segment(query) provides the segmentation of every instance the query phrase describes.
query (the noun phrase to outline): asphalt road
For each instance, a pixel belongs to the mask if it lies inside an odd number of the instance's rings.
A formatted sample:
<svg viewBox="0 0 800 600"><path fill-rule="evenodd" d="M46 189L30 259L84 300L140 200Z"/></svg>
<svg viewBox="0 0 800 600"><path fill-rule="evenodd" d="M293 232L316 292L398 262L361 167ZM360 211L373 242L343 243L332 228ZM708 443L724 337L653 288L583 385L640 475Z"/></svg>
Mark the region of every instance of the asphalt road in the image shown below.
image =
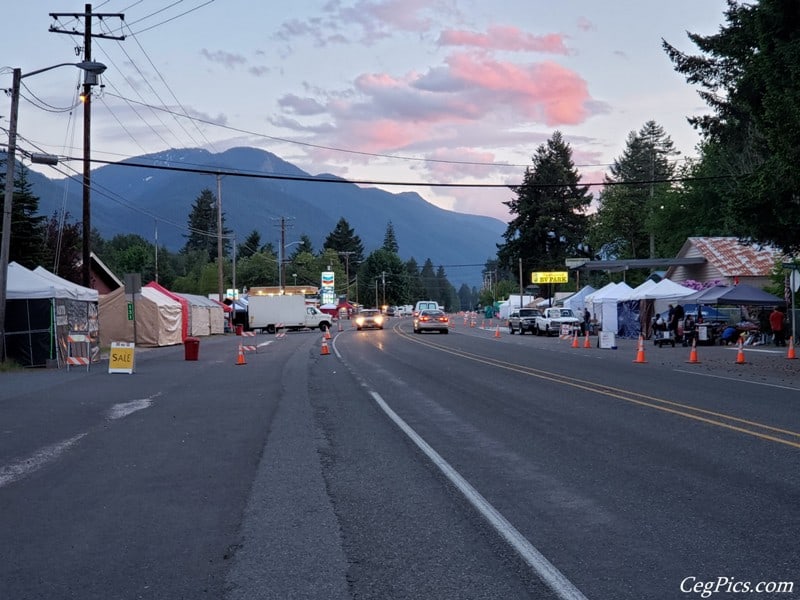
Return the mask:
<svg viewBox="0 0 800 600"><path fill-rule="evenodd" d="M794 594L753 594L759 598L798 598L800 468L800 361L785 359L786 349L744 348L745 364L737 364L737 348L698 347L697 362L689 363L690 349L644 346L646 362L638 363L636 342L621 340L615 350L573 347L569 340L508 335L505 328L456 326L449 335L411 334L410 319L395 319L386 331L335 331L324 356L319 332L289 333L284 339L262 336L263 348L236 366L236 336L202 339L199 361L185 361L182 347L138 351L135 374L108 374L103 364L85 370L0 373L0 598L223 598L234 600L269 598L592 598L700 598L684 587L725 578L714 598L734 598L735 583L792 582Z"/></svg>

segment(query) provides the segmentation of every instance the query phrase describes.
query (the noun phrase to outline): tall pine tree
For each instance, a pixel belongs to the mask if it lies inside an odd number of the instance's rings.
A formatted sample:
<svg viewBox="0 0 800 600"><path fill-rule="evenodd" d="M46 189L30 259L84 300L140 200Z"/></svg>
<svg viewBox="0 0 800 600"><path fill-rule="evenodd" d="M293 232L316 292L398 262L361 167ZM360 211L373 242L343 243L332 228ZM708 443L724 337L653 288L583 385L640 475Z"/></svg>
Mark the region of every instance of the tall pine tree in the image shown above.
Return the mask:
<svg viewBox="0 0 800 600"><path fill-rule="evenodd" d="M597 212L593 219L592 246L602 250L605 255L614 258L653 258L657 255L656 245L659 208L667 203L672 184L668 181L674 177L675 169L671 159L677 152L671 139L657 123L649 121L637 132L630 132L622 155L613 162L605 179L606 186L600 195Z"/></svg>
<svg viewBox="0 0 800 600"><path fill-rule="evenodd" d="M572 159L572 150L557 130L550 139L539 147L533 157L533 166L526 169L522 185L515 188L517 198L505 203L513 216L503 236L506 243L498 244L498 259L502 267L511 272L516 272L519 258L525 271L563 269L565 258L578 255L578 247L584 244L588 223L586 213L592 199L587 186L579 185L579 176Z"/></svg>

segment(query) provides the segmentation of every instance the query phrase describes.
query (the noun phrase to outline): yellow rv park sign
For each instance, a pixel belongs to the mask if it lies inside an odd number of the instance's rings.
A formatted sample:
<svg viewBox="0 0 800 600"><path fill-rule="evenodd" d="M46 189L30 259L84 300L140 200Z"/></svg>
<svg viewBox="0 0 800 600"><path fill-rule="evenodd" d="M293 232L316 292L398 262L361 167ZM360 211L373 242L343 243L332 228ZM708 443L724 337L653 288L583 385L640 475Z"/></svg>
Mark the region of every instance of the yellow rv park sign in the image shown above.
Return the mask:
<svg viewBox="0 0 800 600"><path fill-rule="evenodd" d="M568 272L556 271L558 272L533 272L531 275L531 283L536 284L543 284L564 283L568 283Z"/></svg>

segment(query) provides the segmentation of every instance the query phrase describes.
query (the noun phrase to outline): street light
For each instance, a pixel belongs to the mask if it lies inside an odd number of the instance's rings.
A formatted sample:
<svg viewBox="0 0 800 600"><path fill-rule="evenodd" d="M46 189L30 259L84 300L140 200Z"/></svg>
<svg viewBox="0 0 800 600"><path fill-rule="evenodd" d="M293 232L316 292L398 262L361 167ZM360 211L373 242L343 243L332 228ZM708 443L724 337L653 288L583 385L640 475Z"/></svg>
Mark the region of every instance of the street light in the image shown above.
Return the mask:
<svg viewBox="0 0 800 600"><path fill-rule="evenodd" d="M85 71L84 85L97 85L97 76L101 74L107 69L101 62L85 61L79 63L61 63L44 68L32 71L23 75L20 68L13 69L13 78L11 94L11 108L6 161L5 189L3 207L2 235L0 239L0 362L4 362L6 358L5 343L5 324L7 289L7 279L10 248L16 145L18 113L21 79L64 66L75 66Z"/></svg>

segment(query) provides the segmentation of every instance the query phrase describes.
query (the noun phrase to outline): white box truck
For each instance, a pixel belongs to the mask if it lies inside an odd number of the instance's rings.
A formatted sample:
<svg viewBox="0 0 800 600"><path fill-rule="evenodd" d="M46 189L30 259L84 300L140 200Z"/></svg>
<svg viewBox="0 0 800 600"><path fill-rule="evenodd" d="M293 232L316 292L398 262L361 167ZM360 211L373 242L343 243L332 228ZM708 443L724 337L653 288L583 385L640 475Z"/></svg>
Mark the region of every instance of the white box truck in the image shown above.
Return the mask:
<svg viewBox="0 0 800 600"><path fill-rule="evenodd" d="M263 296L256 295L248 297L248 322L250 330L261 329L271 334L280 329L287 330L297 330L307 328L325 330L331 327L332 317L322 312L317 308L306 304L304 297L299 295Z"/></svg>

